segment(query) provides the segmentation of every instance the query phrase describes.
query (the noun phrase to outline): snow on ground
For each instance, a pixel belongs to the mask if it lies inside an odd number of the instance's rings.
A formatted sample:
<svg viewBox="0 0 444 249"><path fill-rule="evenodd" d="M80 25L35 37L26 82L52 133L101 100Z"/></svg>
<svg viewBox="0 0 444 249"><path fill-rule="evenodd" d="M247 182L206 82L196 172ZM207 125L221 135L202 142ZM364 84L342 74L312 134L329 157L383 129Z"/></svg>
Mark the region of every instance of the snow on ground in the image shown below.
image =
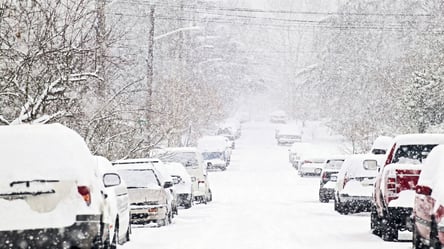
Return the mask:
<svg viewBox="0 0 444 249"><path fill-rule="evenodd" d="M411 248L411 242L385 242L370 233L369 213L344 216L334 212L332 202L325 204L318 201L319 178L300 178L288 162L288 147L277 146L274 137L274 126L268 123L249 123L244 126L243 135L237 142L237 147L232 156L232 163L225 172L211 172L210 178L214 201L206 205L197 205L188 210L181 209L171 225L159 228L153 227L133 227L132 241L122 247L126 249L139 248L172 249L243 249L328 248L353 249L382 248ZM409 238L410 234L403 234L405 238ZM344 146L339 142L337 146Z"/></svg>

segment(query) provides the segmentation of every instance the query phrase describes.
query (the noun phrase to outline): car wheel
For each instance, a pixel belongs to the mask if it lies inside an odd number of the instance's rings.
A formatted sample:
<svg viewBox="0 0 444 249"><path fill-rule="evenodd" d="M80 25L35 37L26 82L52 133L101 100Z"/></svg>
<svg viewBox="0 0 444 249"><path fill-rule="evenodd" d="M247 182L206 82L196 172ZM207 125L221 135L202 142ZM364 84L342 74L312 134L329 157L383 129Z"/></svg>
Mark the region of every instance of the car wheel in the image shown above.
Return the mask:
<svg viewBox="0 0 444 249"><path fill-rule="evenodd" d="M128 224L128 228L125 236L125 242L129 242L130 240L131 228L131 224Z"/></svg>
<svg viewBox="0 0 444 249"><path fill-rule="evenodd" d="M412 249L425 249L423 244L422 244L420 239L419 238L420 236L417 231L415 227L416 227L413 223L412 240Z"/></svg>
<svg viewBox="0 0 444 249"><path fill-rule="evenodd" d="M207 202L211 202L212 200L212 193L210 189L209 190L209 195L207 199Z"/></svg>
<svg viewBox="0 0 444 249"><path fill-rule="evenodd" d="M167 217L163 218L165 219L161 219L157 220L157 226L159 227L166 226L167 222Z"/></svg>
<svg viewBox="0 0 444 249"><path fill-rule="evenodd" d="M397 241L398 237L398 231L394 224L387 218L383 220L383 224L385 224L385 225L382 231L382 239L385 241Z"/></svg>
<svg viewBox="0 0 444 249"><path fill-rule="evenodd" d="M377 236L381 236L381 230L380 226L379 217L376 211L376 208L374 207L371 208L371 212L370 219L371 219L370 226L373 234Z"/></svg>

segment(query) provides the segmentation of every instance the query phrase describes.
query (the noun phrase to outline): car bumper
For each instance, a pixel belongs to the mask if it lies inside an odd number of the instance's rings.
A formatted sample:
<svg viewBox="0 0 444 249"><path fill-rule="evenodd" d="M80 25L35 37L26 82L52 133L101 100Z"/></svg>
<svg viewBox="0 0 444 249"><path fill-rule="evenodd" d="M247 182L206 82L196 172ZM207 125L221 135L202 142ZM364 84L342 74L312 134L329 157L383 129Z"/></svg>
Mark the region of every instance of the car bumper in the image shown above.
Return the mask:
<svg viewBox="0 0 444 249"><path fill-rule="evenodd" d="M320 188L319 191L320 196L325 197L323 198L334 199L335 189L331 188Z"/></svg>
<svg viewBox="0 0 444 249"><path fill-rule="evenodd" d="M300 166L299 173L303 175L309 174L316 175L320 175L322 171L322 169L320 168L305 168L302 166L301 168Z"/></svg>
<svg viewBox="0 0 444 249"><path fill-rule="evenodd" d="M370 209L372 205L372 197L370 196L355 196L344 194L340 194L340 199L341 203L343 203L348 206L366 210L370 210Z"/></svg>
<svg viewBox="0 0 444 249"><path fill-rule="evenodd" d="M103 239L108 237L108 231L102 228L106 227L102 224L100 215L78 215L74 224L68 227L21 230L11 231L0 231L0 242L1 248L72 248L91 248L95 245L98 245Z"/></svg>
<svg viewBox="0 0 444 249"><path fill-rule="evenodd" d="M158 205L149 205L145 206L131 207L130 213L131 215L131 223L136 224L142 224L164 219L167 217L167 210L166 206Z"/></svg>
<svg viewBox="0 0 444 249"><path fill-rule="evenodd" d="M182 206L188 205L189 202L192 201L191 194L178 194L177 197L177 205Z"/></svg>

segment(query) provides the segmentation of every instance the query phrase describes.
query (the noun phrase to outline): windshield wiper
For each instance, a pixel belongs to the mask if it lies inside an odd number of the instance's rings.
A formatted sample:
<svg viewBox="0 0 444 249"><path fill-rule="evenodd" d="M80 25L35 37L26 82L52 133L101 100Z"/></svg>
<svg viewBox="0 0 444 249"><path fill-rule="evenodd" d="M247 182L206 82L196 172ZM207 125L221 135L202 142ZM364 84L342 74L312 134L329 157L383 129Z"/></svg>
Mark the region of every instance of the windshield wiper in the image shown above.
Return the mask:
<svg viewBox="0 0 444 249"><path fill-rule="evenodd" d="M36 179L38 180L26 181L14 181L10 183L10 187L14 187L12 186L17 185L26 184L26 187L30 187L30 184L34 182L43 183L52 183L59 182L59 180L48 180Z"/></svg>
<svg viewBox="0 0 444 249"><path fill-rule="evenodd" d="M32 196L36 196L44 194L52 194L56 193L55 190L51 189L53 190L44 191L28 192L29 191L24 192L20 192L6 193L0 193L0 197L9 197L26 196L30 195Z"/></svg>

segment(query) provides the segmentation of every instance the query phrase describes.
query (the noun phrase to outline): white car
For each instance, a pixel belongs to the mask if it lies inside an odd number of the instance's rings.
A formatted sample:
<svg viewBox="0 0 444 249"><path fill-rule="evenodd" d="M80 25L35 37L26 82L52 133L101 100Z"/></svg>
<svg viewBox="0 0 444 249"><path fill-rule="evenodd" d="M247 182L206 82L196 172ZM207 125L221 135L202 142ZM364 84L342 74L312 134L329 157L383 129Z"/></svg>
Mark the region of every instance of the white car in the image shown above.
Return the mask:
<svg viewBox="0 0 444 249"><path fill-rule="evenodd" d="M230 162L231 152L231 147L226 137L220 136L204 136L198 140L197 144L197 148L202 152L202 156L208 169L219 169L223 171L227 168Z"/></svg>
<svg viewBox="0 0 444 249"><path fill-rule="evenodd" d="M287 123L288 119L288 118L287 114L283 111L281 110L277 110L270 114L270 122L275 123Z"/></svg>
<svg viewBox="0 0 444 249"><path fill-rule="evenodd" d="M125 183L111 163L105 158L100 156L96 156L97 163L98 167L99 177L104 195L105 202L104 207L104 219L109 226L110 236L109 240L112 247L116 247L118 244L122 245L130 240L131 227L130 224L130 216L129 197L127 187Z"/></svg>
<svg viewBox="0 0 444 249"><path fill-rule="evenodd" d="M165 163L165 166L168 171L173 179L175 192L178 206L182 206L186 208L190 208L193 204L192 183L191 177L186 170L186 168L180 163Z"/></svg>
<svg viewBox="0 0 444 249"><path fill-rule="evenodd" d="M94 158L82 137L74 131L60 124L49 125L24 125L0 126L0 156L2 161L0 179L0 239L2 248L80 248L109 247L109 225L106 220L101 220L104 214L102 188L97 178L98 173L97 164Z"/></svg>
<svg viewBox="0 0 444 249"><path fill-rule="evenodd" d="M326 159L324 167L321 172L319 192L319 198L320 202L329 202L329 200L333 200L335 192L337 179L337 175L342 167L343 163L347 156L343 155L339 155L335 156L331 156Z"/></svg>
<svg viewBox="0 0 444 249"><path fill-rule="evenodd" d="M162 182L160 174L158 171L150 161L146 159L128 159L126 160L120 160L113 163L119 173L126 183L129 195L130 203L131 223L138 224L147 224L152 222L156 222L158 226L164 226L172 222L173 212L171 204L168 200L170 195L168 188L172 187L172 183Z"/></svg>
<svg viewBox="0 0 444 249"><path fill-rule="evenodd" d="M323 169L325 161L325 158L305 158L301 163L298 170L298 174L302 177L306 176L307 175L312 175L319 176L321 173Z"/></svg>
<svg viewBox="0 0 444 249"><path fill-rule="evenodd" d="M190 175L192 179L193 196L195 201L202 203L207 203L212 201L212 192L210 186L208 174L207 167L204 162L201 152L197 148L193 147L168 147L163 149L154 150L151 152L153 156L159 158L164 162L178 162L183 164Z"/></svg>
<svg viewBox="0 0 444 249"><path fill-rule="evenodd" d="M302 140L302 135L300 131L294 127L282 127L277 129L276 130L275 137L278 145L291 145L295 143L303 141Z"/></svg>
<svg viewBox="0 0 444 249"><path fill-rule="evenodd" d="M338 178L336 183L336 187L334 207L336 211L342 214L355 213L365 211L370 211L372 199L373 187L376 181L376 178L378 174L377 167L382 165L385 159L385 155L363 154L355 154L357 155L352 155L346 158L338 174Z"/></svg>

